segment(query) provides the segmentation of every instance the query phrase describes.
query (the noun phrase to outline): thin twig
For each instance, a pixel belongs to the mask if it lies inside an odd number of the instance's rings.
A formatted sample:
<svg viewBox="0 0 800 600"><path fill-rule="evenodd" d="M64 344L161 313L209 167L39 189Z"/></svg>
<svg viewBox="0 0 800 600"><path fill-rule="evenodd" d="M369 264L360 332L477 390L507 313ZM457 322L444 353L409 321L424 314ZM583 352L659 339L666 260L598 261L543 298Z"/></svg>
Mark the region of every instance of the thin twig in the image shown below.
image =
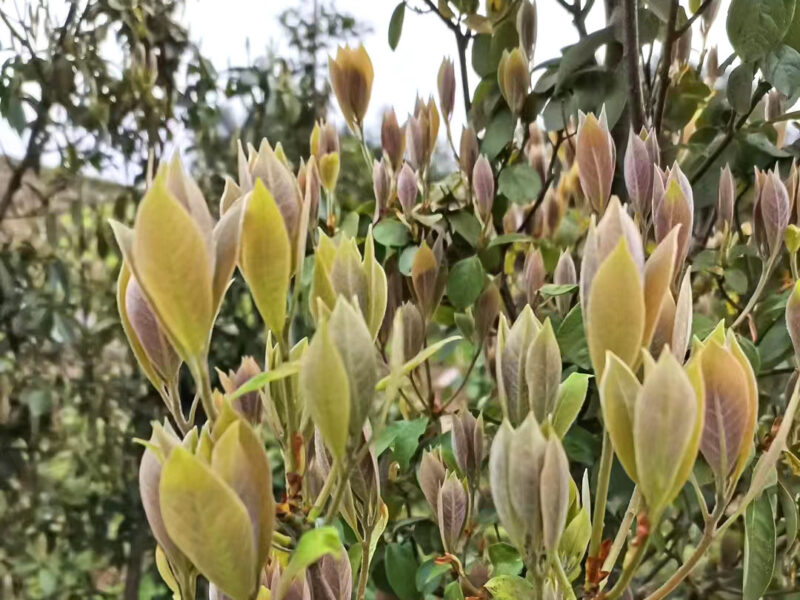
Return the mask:
<svg viewBox="0 0 800 600"><path fill-rule="evenodd" d="M715 0L704 0L697 10L681 27L677 28L676 33L678 37L682 36L705 11Z"/></svg>
<svg viewBox="0 0 800 600"><path fill-rule="evenodd" d="M656 107L654 115L654 124L657 134L661 133L664 111L669 83L669 74L672 61L671 57L673 44L676 38L675 25L677 18L679 0L672 0L670 4L670 9L666 26L666 30L665 39L662 48L661 66L660 66L658 95Z"/></svg>
<svg viewBox="0 0 800 600"><path fill-rule="evenodd" d="M624 32L624 53L626 61L628 80L628 91L630 111L630 121L634 131L639 131L644 123L643 95L639 59L639 33L637 0L624 0L624 18L623 22Z"/></svg>

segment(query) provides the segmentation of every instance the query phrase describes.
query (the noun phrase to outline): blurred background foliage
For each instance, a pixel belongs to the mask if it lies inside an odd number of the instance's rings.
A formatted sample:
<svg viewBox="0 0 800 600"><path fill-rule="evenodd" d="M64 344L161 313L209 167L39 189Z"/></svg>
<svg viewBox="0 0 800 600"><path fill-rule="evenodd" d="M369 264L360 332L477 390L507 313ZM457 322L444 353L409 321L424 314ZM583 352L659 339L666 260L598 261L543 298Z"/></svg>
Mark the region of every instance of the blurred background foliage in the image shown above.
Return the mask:
<svg viewBox="0 0 800 600"><path fill-rule="evenodd" d="M136 486L141 447L135 442L163 412L160 398L148 386L123 339L114 297L120 260L106 221L111 217L131 223L144 186L148 160L158 161L178 134L182 152L212 206L222 191L224 174L236 172L236 141L281 140L290 161L305 153L314 122L325 114L330 92L325 74L329 49L364 32L365 27L327 2L289 4L279 19L279 34L289 41L278 56L267 54L219 71L204 57L179 18L183 2L166 0L90 0L65 3L57 15L46 0L0 5L0 26L9 42L0 49L0 114L26 141L25 154L16 161L0 161L0 532L0 598L137 598L168 597L153 564L153 545ZM235 282L218 321L212 364L228 369L232 358L257 352L262 329L243 284ZM340 178L343 199L369 196L372 182L357 173ZM132 184L121 185L96 178L110 171ZM361 160L359 147L346 143L343 152Z"/></svg>

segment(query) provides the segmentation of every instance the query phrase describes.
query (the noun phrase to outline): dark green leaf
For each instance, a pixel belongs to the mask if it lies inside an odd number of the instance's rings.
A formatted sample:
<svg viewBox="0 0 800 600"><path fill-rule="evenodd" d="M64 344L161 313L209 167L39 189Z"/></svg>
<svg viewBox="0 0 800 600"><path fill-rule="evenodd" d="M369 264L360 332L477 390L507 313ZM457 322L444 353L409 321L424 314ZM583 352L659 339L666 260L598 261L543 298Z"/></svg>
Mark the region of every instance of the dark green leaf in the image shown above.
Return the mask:
<svg viewBox="0 0 800 600"><path fill-rule="evenodd" d="M557 89L580 67L590 61L594 60L595 52L603 45L615 41L613 26L594 32L585 37L579 42L565 49L559 64L557 82Z"/></svg>
<svg viewBox="0 0 800 600"><path fill-rule="evenodd" d="M533 240L530 235L522 233L510 233L506 234L500 235L492 239L488 245L489 248L519 242L529 242Z"/></svg>
<svg viewBox="0 0 800 600"><path fill-rule="evenodd" d="M763 69L766 79L779 91L787 97L793 97L800 92L800 52L790 46L783 44L768 54L765 59Z"/></svg>
<svg viewBox="0 0 800 600"><path fill-rule="evenodd" d="M473 256L462 260L455 264L448 274L447 285L447 294L452 305L457 309L464 309L473 304L477 299L483 289L485 272L478 256Z"/></svg>
<svg viewBox="0 0 800 600"><path fill-rule="evenodd" d="M498 193L504 195L511 202L519 204L524 204L535 198L538 194L541 188L541 182L538 173L526 162L521 162L507 167L501 171L498 182Z"/></svg>
<svg viewBox="0 0 800 600"><path fill-rule="evenodd" d="M511 140L513 135L515 124L514 118L509 111L503 110L496 115L489 124L482 141L481 152L486 155L489 159L494 159L497 155Z"/></svg>
<svg viewBox="0 0 800 600"><path fill-rule="evenodd" d="M376 224L373 230L373 235L376 242L383 246L392 247L401 247L405 246L409 239L409 233L407 227L399 221L394 219L385 219Z"/></svg>
<svg viewBox="0 0 800 600"><path fill-rule="evenodd" d="M416 587L416 574L418 565L413 548L405 544L393 543L386 546L385 561L386 577L394 592L402 600L416 600L421 597Z"/></svg>
<svg viewBox="0 0 800 600"><path fill-rule="evenodd" d="M485 588L489 590L495 600L519 600L525 598L536 598L535 592L533 586L526 580L518 576L504 575L499 575L491 579L485 584Z"/></svg>
<svg viewBox="0 0 800 600"><path fill-rule="evenodd" d="M752 61L761 58L778 45L787 32L792 21L795 8L795 0L732 0L727 19L727 33L733 48L743 61Z"/></svg>
<svg viewBox="0 0 800 600"><path fill-rule="evenodd" d="M742 63L733 70L730 74L726 91L728 101L737 113L742 114L749 112L751 100L754 74L754 67L752 63Z"/></svg>
<svg viewBox="0 0 800 600"><path fill-rule="evenodd" d="M444 594L444 600L464 600L464 596L463 592L461 588L460 582L455 581L448 584L445 589Z"/></svg>
<svg viewBox="0 0 800 600"><path fill-rule="evenodd" d="M451 567L449 563L437 564L433 559L429 559L420 565L416 572L415 579L417 590L423 593L432 593L438 586L443 575L451 571Z"/></svg>
<svg viewBox="0 0 800 600"><path fill-rule="evenodd" d="M544 284L539 291L542 296L559 296L572 293L578 288L577 284Z"/></svg>
<svg viewBox="0 0 800 600"><path fill-rule="evenodd" d="M402 32L405 10L405 2L403 1L398 4L391 15L388 33L388 42L391 49L395 50L398 44Z"/></svg>
<svg viewBox="0 0 800 600"><path fill-rule="evenodd" d="M785 530L785 542L788 547L791 547L797 537L798 529L798 506L794 495L784 483L780 482L778 486L778 497L780 501L781 509L784 518Z"/></svg>
<svg viewBox="0 0 800 600"><path fill-rule="evenodd" d="M747 507L745 514L745 540L744 557L743 600L759 600L767 589L771 580L775 564L776 546L776 533L771 503L768 492L764 492Z"/></svg>
<svg viewBox="0 0 800 600"><path fill-rule="evenodd" d="M556 335L559 346L561 350L564 362L572 363L584 369L590 370L591 366L582 318L580 305L576 305L567 315L561 323L557 331Z"/></svg>
<svg viewBox="0 0 800 600"><path fill-rule="evenodd" d="M483 78L495 72L497 67L497 62L493 62L491 56L491 50L492 36L488 34L478 34L474 39L472 45L472 66L475 72Z"/></svg>
<svg viewBox="0 0 800 600"><path fill-rule="evenodd" d="M489 557L493 567L493 575L509 575L514 576L519 575L523 567L523 562L518 551L514 547L507 543L499 542L488 547Z"/></svg>
<svg viewBox="0 0 800 600"><path fill-rule="evenodd" d="M396 421L381 430L376 441L376 455L380 456L386 449L390 448L395 458L402 469L407 469L410 460L418 448L419 439L426 430L428 422L427 417L420 417L413 420Z"/></svg>
<svg viewBox="0 0 800 600"><path fill-rule="evenodd" d="M473 247L477 245L481 230L480 223L472 212L464 211L459 211L448 215L447 218L453 230Z"/></svg>

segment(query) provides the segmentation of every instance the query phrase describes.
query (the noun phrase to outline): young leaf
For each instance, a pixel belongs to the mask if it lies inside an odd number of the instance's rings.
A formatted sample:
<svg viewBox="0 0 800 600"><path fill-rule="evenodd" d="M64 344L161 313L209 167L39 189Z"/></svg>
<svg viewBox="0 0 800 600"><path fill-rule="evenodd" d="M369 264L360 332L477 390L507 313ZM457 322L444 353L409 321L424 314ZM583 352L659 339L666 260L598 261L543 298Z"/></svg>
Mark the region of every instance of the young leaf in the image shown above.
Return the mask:
<svg viewBox="0 0 800 600"><path fill-rule="evenodd" d="M336 528L329 526L325 526L305 532L301 537L299 542L282 574L280 588L275 597L283 598L293 579L305 569L315 563L326 555L339 555L341 548L341 544Z"/></svg>
<svg viewBox="0 0 800 600"><path fill-rule="evenodd" d="M524 598L536 598L534 587L526 580L518 576L506 575L498 575L487 582L484 587L489 590L495 600L518 600Z"/></svg>
<svg viewBox="0 0 800 600"><path fill-rule="evenodd" d="M207 342L213 318L212 299L212 276L206 240L189 213L168 190L164 176L158 176L139 206L134 231L131 269L182 358L188 362L195 360L202 355Z"/></svg>
<svg viewBox="0 0 800 600"><path fill-rule="evenodd" d="M586 397L590 375L582 373L572 373L559 385L557 404L552 416L552 424L556 434L559 438L563 438L577 417L582 407Z"/></svg>
<svg viewBox="0 0 800 600"><path fill-rule="evenodd" d="M168 533L178 547L207 579L235 600L249 600L257 584L256 552L252 528L246 508L231 488L203 462L192 455L184 448L179 446L173 449L163 467L159 492L161 510Z"/></svg>
<svg viewBox="0 0 800 600"><path fill-rule="evenodd" d="M350 385L343 361L331 340L327 323L323 323L317 331L304 356L300 371L300 382L312 418L334 458L339 459L344 455L347 443L350 417Z"/></svg>
<svg viewBox="0 0 800 600"><path fill-rule="evenodd" d="M633 365L638 357L645 327L645 309L641 276L624 240L621 239L615 250L603 261L596 273L592 283L587 305L587 313L584 317L588 345L596 376L600 378L603 373L607 351L611 351L628 365Z"/></svg>
<svg viewBox="0 0 800 600"><path fill-rule="evenodd" d="M483 288L484 280L484 270L478 257L473 256L462 260L455 264L449 274L446 287L448 298L456 309L464 309L472 305L478 298Z"/></svg>
<svg viewBox="0 0 800 600"><path fill-rule="evenodd" d="M411 546L405 544L393 543L387 546L385 558L386 576L395 594L402 600L418 600L421 596L416 587L416 572L418 568L418 564Z"/></svg>
<svg viewBox="0 0 800 600"><path fill-rule="evenodd" d="M397 5L392 14L390 20L388 34L388 43L391 49L395 50L398 44L402 32L405 10L405 1L402 1Z"/></svg>
<svg viewBox="0 0 800 600"><path fill-rule="evenodd" d="M776 552L776 535L774 519L769 495L766 491L753 501L748 507L745 513L745 538L743 588L743 600L759 600L767 589L771 580L775 564Z"/></svg>
<svg viewBox="0 0 800 600"><path fill-rule="evenodd" d="M254 299L255 303L262 318L271 331L278 337L283 331L291 270L291 248L283 217L272 195L258 178L255 186L246 204L242 227L241 240L240 268Z"/></svg>

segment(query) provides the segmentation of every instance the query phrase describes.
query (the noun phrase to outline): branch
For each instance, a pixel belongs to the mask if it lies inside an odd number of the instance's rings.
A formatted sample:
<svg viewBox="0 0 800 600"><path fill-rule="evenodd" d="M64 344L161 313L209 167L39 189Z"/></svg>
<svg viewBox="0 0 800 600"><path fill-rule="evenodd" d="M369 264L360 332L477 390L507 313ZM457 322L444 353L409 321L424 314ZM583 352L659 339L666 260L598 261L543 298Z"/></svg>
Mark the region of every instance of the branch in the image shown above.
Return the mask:
<svg viewBox="0 0 800 600"><path fill-rule="evenodd" d="M715 162L727 147L733 139L736 133L742 128L762 97L769 91L770 85L762 81L758 86L751 100L751 104L747 113L741 116L734 126L730 128L723 139L717 147L706 159L695 172L690 179L691 184L695 184Z"/></svg>
<svg viewBox="0 0 800 600"><path fill-rule="evenodd" d="M471 102L469 92L468 76L466 60L466 50L468 43L471 38L471 34L462 32L458 24L454 23L440 12L432 0L423 0L425 4L429 7L430 11L435 13L440 19L453 33L456 39L458 51L462 92L465 110L465 116L468 120Z"/></svg>
<svg viewBox="0 0 800 600"><path fill-rule="evenodd" d="M697 19L701 17L706 10L715 0L704 0L695 13L680 27L676 31L677 37L682 36L693 24Z"/></svg>
<svg viewBox="0 0 800 600"><path fill-rule="evenodd" d="M673 44L676 38L675 25L677 18L679 0L672 0L666 26L666 34L663 46L659 76L659 92L654 117L654 126L657 134L661 133L663 117L669 83L669 73L672 61L671 58Z"/></svg>
<svg viewBox="0 0 800 600"><path fill-rule="evenodd" d="M623 4L624 8L624 51L628 74L628 89L630 108L630 120L634 131L638 132L644 124L644 117L643 96L639 60L639 34L637 0L624 0Z"/></svg>

